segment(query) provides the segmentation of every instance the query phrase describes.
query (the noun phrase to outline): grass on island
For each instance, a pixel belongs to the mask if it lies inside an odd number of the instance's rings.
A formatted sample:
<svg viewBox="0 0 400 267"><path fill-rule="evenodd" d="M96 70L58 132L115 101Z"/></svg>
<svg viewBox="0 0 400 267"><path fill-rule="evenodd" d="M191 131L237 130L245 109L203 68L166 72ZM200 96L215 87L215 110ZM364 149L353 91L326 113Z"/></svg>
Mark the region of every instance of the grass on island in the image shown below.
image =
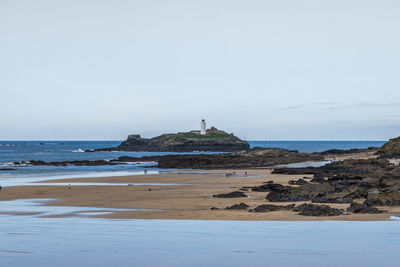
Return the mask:
<svg viewBox="0 0 400 267"><path fill-rule="evenodd" d="M199 135L195 133L189 132L185 132L187 133L183 133L180 137L186 139L215 139L230 138L233 136L229 134L222 132L209 132L205 135Z"/></svg>

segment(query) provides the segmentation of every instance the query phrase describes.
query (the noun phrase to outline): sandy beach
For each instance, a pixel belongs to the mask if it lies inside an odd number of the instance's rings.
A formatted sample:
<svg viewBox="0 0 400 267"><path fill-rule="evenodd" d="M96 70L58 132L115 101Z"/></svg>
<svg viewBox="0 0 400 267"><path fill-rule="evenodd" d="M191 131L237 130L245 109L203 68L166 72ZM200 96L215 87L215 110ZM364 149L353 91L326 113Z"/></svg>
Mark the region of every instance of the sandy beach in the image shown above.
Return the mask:
<svg viewBox="0 0 400 267"><path fill-rule="evenodd" d="M339 216L320 217L300 216L296 212L288 211L260 212L256 213L245 210L209 210L212 206L220 209L244 202L252 208L264 204L287 205L293 203L279 202L269 202L265 200L265 192L244 192L249 196L245 198L213 198L214 194L227 193L238 190L243 187L257 186L264 182L272 180L276 183L287 185L288 181L304 177L304 175L287 175L271 174L271 170L265 169L257 170L229 170L207 171L183 170L154 174L114 177L90 178L84 178L42 181L40 185L34 185L7 187L0 193L0 200L31 199L56 199L44 205L130 209L148 209L148 211L117 211L111 214L102 214L95 216L107 218L142 219L228 220L282 220L287 221L302 220L345 220L360 221L387 220L391 216L400 216L400 207L382 207L387 213L377 214L351 214ZM333 207L346 209L350 204L328 204ZM74 185L74 183L100 183L97 185ZM72 183L71 189L65 185L53 185L57 183ZM237 173L228 177L224 173ZM75 216L75 214L65 214L64 216ZM149 184L169 184L167 185L147 185ZM295 202L296 206L305 202ZM43 183L51 183L51 185L43 185Z"/></svg>

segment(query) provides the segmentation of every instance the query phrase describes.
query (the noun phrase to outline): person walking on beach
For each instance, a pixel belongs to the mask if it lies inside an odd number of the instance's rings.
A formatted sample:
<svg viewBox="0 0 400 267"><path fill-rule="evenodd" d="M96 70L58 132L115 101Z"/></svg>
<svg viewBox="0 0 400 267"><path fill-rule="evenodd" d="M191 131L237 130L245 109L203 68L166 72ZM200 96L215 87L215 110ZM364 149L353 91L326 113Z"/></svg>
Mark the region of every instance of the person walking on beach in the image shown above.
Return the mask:
<svg viewBox="0 0 400 267"><path fill-rule="evenodd" d="M2 191L2 187L3 188L0 184L0 191Z"/></svg>
<svg viewBox="0 0 400 267"><path fill-rule="evenodd" d="M146 176L147 172L147 169L144 169L144 173Z"/></svg>

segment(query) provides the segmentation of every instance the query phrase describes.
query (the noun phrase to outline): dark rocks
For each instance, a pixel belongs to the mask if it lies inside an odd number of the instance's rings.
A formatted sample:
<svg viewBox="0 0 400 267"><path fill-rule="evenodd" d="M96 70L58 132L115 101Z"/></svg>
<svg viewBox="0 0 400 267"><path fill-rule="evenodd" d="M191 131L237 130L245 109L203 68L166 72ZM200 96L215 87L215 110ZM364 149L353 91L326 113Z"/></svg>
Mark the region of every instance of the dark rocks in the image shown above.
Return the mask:
<svg viewBox="0 0 400 267"><path fill-rule="evenodd" d="M163 168L179 168L202 169L228 169L251 168L266 167L281 164L285 164L313 160L321 160L321 156L313 156L309 154L285 149L267 148L254 148L249 151L226 154L212 154L190 155L170 155L159 157L158 162L158 167Z"/></svg>
<svg viewBox="0 0 400 267"><path fill-rule="evenodd" d="M310 183L297 187L286 186L284 187L278 187L271 191L266 197L266 199L272 202L288 202L305 201L309 201L313 199L318 196L322 196L334 192L334 188L328 184L311 184Z"/></svg>
<svg viewBox="0 0 400 267"><path fill-rule="evenodd" d="M380 148L377 153L379 154L381 158L400 158L400 137L395 138L391 139Z"/></svg>
<svg viewBox="0 0 400 267"><path fill-rule="evenodd" d="M384 170L388 171L394 168L394 167L388 160L384 159L368 159L364 160L360 159L350 159L348 160L338 161L319 167L292 168L282 168L276 169L271 173L280 174L313 174L316 178L324 177L328 177L353 174L351 175L362 175Z"/></svg>
<svg viewBox="0 0 400 267"><path fill-rule="evenodd" d="M361 153L365 152L366 153L374 153L380 148L374 147L370 147L366 149L350 149L346 150L342 149L332 149L321 152L315 152L315 154L322 155L341 155L348 154Z"/></svg>
<svg viewBox="0 0 400 267"><path fill-rule="evenodd" d="M326 205L325 205L304 204L298 206L293 209L294 211L298 211L300 215L309 216L338 216L344 214L344 210L330 207Z"/></svg>
<svg viewBox="0 0 400 267"><path fill-rule="evenodd" d="M242 192L236 191L228 193L224 194L221 194L213 195L213 197L220 198L238 198L247 197L247 195Z"/></svg>
<svg viewBox="0 0 400 267"><path fill-rule="evenodd" d="M285 167L283 168L277 168L272 171L272 174L287 174L291 175L298 174L316 174L321 172L323 170L319 169L322 167L313 167L295 168L289 168Z"/></svg>
<svg viewBox="0 0 400 267"><path fill-rule="evenodd" d="M268 192L278 190L282 190L286 187L280 184L276 184L272 182L273 183L268 183L258 186L253 187L252 186L251 191L258 192Z"/></svg>
<svg viewBox="0 0 400 267"><path fill-rule="evenodd" d="M285 206L273 205L261 205L253 209L249 210L249 212L261 212L282 211L282 210L289 211L294 211L299 212L300 215L309 216L338 216L344 214L344 210L340 209L332 208L326 205L303 204L296 207L295 207L294 203L290 205Z"/></svg>
<svg viewBox="0 0 400 267"><path fill-rule="evenodd" d="M378 209L367 205L361 204L354 202L353 202L347 210L349 212L367 214L375 214L385 212L383 211Z"/></svg>
<svg viewBox="0 0 400 267"><path fill-rule="evenodd" d="M12 171L17 169L11 168L0 168L0 171Z"/></svg>
<svg viewBox="0 0 400 267"><path fill-rule="evenodd" d="M327 179L327 182L331 183L334 182L343 182L348 184L355 183L356 183L364 179L364 177L363 176L353 175L335 175Z"/></svg>
<svg viewBox="0 0 400 267"><path fill-rule="evenodd" d="M294 208L295 204L287 205L288 206L272 205L269 204L265 205L261 205L253 209L249 210L249 212L264 212L279 211L286 210L284 211L291 210Z"/></svg>
<svg viewBox="0 0 400 267"><path fill-rule="evenodd" d="M235 204L229 207L224 208L227 210L245 210L249 207L248 205L244 203L239 203L241 204Z"/></svg>
<svg viewBox="0 0 400 267"><path fill-rule="evenodd" d="M288 183L291 185L301 185L308 184L308 182L303 179L299 178L301 179L295 180L290 180Z"/></svg>
<svg viewBox="0 0 400 267"><path fill-rule="evenodd" d="M325 183L326 181L324 178L320 177L315 177L311 179L310 182L317 183Z"/></svg>
<svg viewBox="0 0 400 267"><path fill-rule="evenodd" d="M400 204L400 190L395 190L387 193L377 194L368 194L367 198L364 203L365 205L372 206L399 206Z"/></svg>
<svg viewBox="0 0 400 267"><path fill-rule="evenodd" d="M325 196L318 196L312 199L312 203L352 203L353 199L354 198L348 197L331 197L327 196L323 195Z"/></svg>

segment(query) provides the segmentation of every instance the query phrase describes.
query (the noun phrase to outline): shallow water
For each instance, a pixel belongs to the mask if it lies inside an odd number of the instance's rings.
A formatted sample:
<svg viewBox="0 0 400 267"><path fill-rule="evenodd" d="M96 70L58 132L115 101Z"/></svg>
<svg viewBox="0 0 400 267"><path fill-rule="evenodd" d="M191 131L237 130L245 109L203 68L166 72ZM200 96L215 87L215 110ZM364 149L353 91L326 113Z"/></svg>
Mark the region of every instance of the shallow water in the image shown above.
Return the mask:
<svg viewBox="0 0 400 267"><path fill-rule="evenodd" d="M366 222L325 221L319 222L289 222L263 221L253 222L231 221L124 220L112 220L93 218L36 218L21 216L0 215L0 266L173 266L396 266L400 259L400 221Z"/></svg>
<svg viewBox="0 0 400 267"><path fill-rule="evenodd" d="M86 178L107 177L130 176L140 175L144 175L144 171L121 171L117 172L97 172L89 173L67 174L62 175L58 174L53 175L31 176L27 175L14 177L13 178L9 177L0 177L0 185L4 187L14 186L37 185L52 185L49 183L41 184L37 183L48 180L75 179L73 178ZM152 170L147 172L148 175L153 174L157 174L160 172L156 170ZM96 183L96 185L107 185L104 183ZM61 185L61 183L58 183L54 185ZM64 185L68 185L70 183L64 183ZM127 185L126 183L122 185Z"/></svg>
<svg viewBox="0 0 400 267"><path fill-rule="evenodd" d="M23 216L35 217L56 216L93 216L112 213L120 211L156 211L158 210L142 209L124 209L110 208L88 207L64 206L48 206L44 205L58 200L55 199L19 199L15 200L5 201L0 201L0 213L5 214L29 214L27 215L20 215Z"/></svg>
<svg viewBox="0 0 400 267"><path fill-rule="evenodd" d="M306 162L294 163L278 165L274 166L274 168L297 168L314 167L319 167L323 166L332 162L333 161L319 161L315 162Z"/></svg>

